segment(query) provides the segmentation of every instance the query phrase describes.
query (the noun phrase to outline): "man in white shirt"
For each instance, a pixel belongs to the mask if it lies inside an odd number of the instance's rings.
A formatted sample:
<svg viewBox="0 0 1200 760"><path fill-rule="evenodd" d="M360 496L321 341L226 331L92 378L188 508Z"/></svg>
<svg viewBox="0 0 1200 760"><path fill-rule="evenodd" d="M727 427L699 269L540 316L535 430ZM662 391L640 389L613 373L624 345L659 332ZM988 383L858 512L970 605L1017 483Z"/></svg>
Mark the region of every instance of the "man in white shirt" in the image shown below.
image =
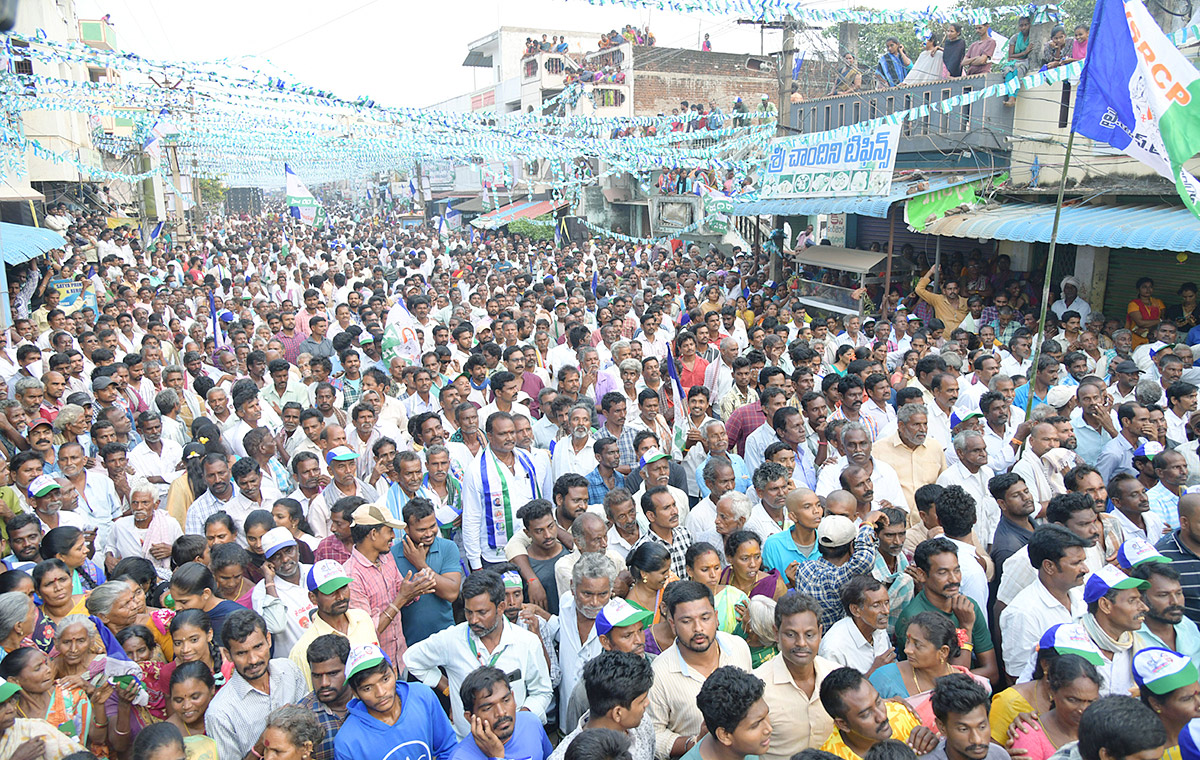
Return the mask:
<svg viewBox="0 0 1200 760"><path fill-rule="evenodd" d="M154 412L141 412L137 418L138 431L144 440L129 452L129 462L136 472L156 486L160 499L164 499L171 484L177 476L176 468L183 455L182 447L177 442L162 438L162 424L160 415Z"/></svg>
<svg viewBox="0 0 1200 760"><path fill-rule="evenodd" d="M1011 471L1023 478L1039 507L1038 515L1044 514L1051 498L1061 492L1065 492L1065 486L1059 491L1051 481L1047 472L1045 454L1058 447L1058 433L1054 425L1047 422L1034 423L1023 452Z"/></svg>
<svg viewBox="0 0 1200 760"><path fill-rule="evenodd" d="M1122 535L1125 540L1136 537L1144 540L1153 545L1160 541L1169 530L1162 519L1152 510L1146 488L1139 479L1126 473L1119 473L1110 480L1107 488L1109 496L1115 508L1111 514L1120 526Z"/></svg>
<svg viewBox="0 0 1200 760"><path fill-rule="evenodd" d="M595 623L597 616L612 597L612 592L618 570L607 557L598 553L588 553L579 559L572 570L570 588L561 595L558 618L552 619L556 624L561 676L559 696L559 725L564 734L570 732L581 716L568 714L567 706L581 679L584 665L603 650Z"/></svg>
<svg viewBox="0 0 1200 760"><path fill-rule="evenodd" d="M280 652L289 652L311 624L310 614L315 608L305 580L311 567L300 562L297 542L288 528L276 527L266 532L261 539L263 553L267 560L263 567L265 577L254 586L251 596L252 608L264 618L267 628Z"/></svg>
<svg viewBox="0 0 1200 760"><path fill-rule="evenodd" d="M1002 635L1004 671L1014 678L1023 672L1035 653L1035 646L1044 632L1054 624L1078 621L1086 612L1081 586L1089 572L1086 561L1086 542L1062 526L1050 524L1038 526L1028 545L1030 561L1036 566L1037 580L1025 587L1000 614L999 623Z"/></svg>
<svg viewBox="0 0 1200 760"><path fill-rule="evenodd" d="M951 485L943 489L935 503L935 511L946 538L956 545L961 573L960 593L972 599L979 605L979 609L986 609L989 598L988 579L983 561L977 557L977 547L972 543L974 526L976 521L976 507L973 499L961 486Z"/></svg>
<svg viewBox="0 0 1200 760"><path fill-rule="evenodd" d="M841 600L848 614L830 627L821 638L819 654L844 666L851 667L868 676L880 667L895 661L896 657L887 632L890 610L887 588L873 576L862 574L853 576L841 591Z"/></svg>
<svg viewBox="0 0 1200 760"><path fill-rule="evenodd" d="M1177 445L1182 445L1188 443L1187 427L1189 419L1196 409L1198 389L1196 385L1185 382L1178 382L1170 385L1166 390L1167 407L1164 411L1164 415L1167 425L1167 439Z"/></svg>
<svg viewBox="0 0 1200 760"><path fill-rule="evenodd" d="M961 417L966 412L979 411L979 399L988 391L990 381L999 371L1000 365L995 356L989 353L979 353L972 362L974 373L958 377L959 395L956 407Z"/></svg>
<svg viewBox="0 0 1200 760"><path fill-rule="evenodd" d="M952 427L951 416L958 399L958 387L957 380L949 373L940 373L934 375L930 380L933 399L933 404L927 404L928 413L927 418L928 436L937 441L946 452L952 449Z"/></svg>
<svg viewBox="0 0 1200 760"><path fill-rule="evenodd" d="M945 487L958 484L975 501L976 519L974 530L977 546L986 550L990 545L1000 518L1000 508L988 488L988 483L996 473L987 465L988 453L985 440L980 432L967 430L958 434L953 441L958 460L938 477L936 484Z"/></svg>
<svg viewBox="0 0 1200 760"><path fill-rule="evenodd" d="M766 421L751 433L746 440L743 458L747 469L751 474L764 462L766 449L772 444L781 441L773 426L775 412L787 405L787 392L781 388L771 386L763 389L759 395L760 405Z"/></svg>
<svg viewBox="0 0 1200 760"><path fill-rule="evenodd" d="M433 689L444 682L449 691L454 727L460 739L471 732L464 714L459 689L465 677L483 665L491 665L515 676L510 684L518 708L527 710L543 722L554 693L540 636L509 623L504 614L506 604L504 582L494 571L472 572L462 583L461 595L467 621L443 630L408 647L402 657L411 674Z"/></svg>
<svg viewBox="0 0 1200 760"><path fill-rule="evenodd" d="M515 513L522 506L534 499L549 497L552 487L549 470L540 458L532 458L516 446L515 423L511 414L499 411L493 414L485 431L489 443L465 474L462 490L462 514L464 553L472 570L482 569L484 561L492 564L506 561L504 547L511 538L509 527L516 524Z"/></svg>
<svg viewBox="0 0 1200 760"><path fill-rule="evenodd" d="M556 480L566 473L586 474L597 468L598 463L594 450L595 441L591 434L591 417L593 409L587 404L573 406L568 414L568 428L571 437L557 441L552 453L552 477Z"/></svg>
<svg viewBox="0 0 1200 760"><path fill-rule="evenodd" d="M881 501L885 500L897 508L906 509L908 502L905 496L895 469L872 454L872 442L864 426L849 422L842 430L842 443L847 455L832 464L821 467L818 477L816 492L823 498L833 491L841 488L840 481L841 473L849 466L856 465L869 471L876 499Z"/></svg>
<svg viewBox="0 0 1200 760"><path fill-rule="evenodd" d="M896 424L896 411L890 403L892 389L885 374L881 373L876 373L868 376L864 382L866 398L860 409L860 415L873 421L876 426L876 430L881 431L879 437L884 437L882 431L890 429L894 431Z"/></svg>

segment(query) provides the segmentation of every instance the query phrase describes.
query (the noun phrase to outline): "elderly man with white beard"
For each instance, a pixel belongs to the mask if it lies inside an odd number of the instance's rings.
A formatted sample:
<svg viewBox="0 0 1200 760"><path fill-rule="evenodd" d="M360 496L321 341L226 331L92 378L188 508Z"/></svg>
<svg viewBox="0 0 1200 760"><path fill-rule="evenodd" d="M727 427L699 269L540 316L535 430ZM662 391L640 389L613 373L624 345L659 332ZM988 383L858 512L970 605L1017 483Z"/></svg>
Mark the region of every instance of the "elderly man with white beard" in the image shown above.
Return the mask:
<svg viewBox="0 0 1200 760"><path fill-rule="evenodd" d="M587 403L574 405L568 413L568 429L571 438L557 441L552 454L552 478L556 479L564 474L570 473L585 474L595 469L598 463L594 451L594 440L591 433L592 406Z"/></svg>
<svg viewBox="0 0 1200 760"><path fill-rule="evenodd" d="M557 626L556 636L559 646L559 663L561 668L559 726L565 735L579 722L581 714L572 714L566 707L582 675L584 665L603 650L595 625L596 618L612 596L618 570L609 558L599 553L584 554L576 563L572 571L571 591L562 594L559 615L544 625Z"/></svg>

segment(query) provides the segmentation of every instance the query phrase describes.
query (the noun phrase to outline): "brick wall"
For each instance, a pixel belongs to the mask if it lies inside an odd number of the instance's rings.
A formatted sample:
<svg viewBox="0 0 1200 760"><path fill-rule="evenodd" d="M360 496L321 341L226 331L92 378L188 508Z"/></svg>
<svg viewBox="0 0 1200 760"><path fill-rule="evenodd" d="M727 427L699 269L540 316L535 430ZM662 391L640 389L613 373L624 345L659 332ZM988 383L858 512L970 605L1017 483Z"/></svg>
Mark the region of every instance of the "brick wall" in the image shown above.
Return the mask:
<svg viewBox="0 0 1200 760"><path fill-rule="evenodd" d="M633 72L632 77L635 115L669 114L673 108L678 108L680 101L712 103L727 113L732 111L735 97L741 96L751 110L757 108L762 94L766 94L774 105L778 103L778 80L774 71L752 71L745 66L750 54L719 53L657 47L635 47L633 54Z"/></svg>

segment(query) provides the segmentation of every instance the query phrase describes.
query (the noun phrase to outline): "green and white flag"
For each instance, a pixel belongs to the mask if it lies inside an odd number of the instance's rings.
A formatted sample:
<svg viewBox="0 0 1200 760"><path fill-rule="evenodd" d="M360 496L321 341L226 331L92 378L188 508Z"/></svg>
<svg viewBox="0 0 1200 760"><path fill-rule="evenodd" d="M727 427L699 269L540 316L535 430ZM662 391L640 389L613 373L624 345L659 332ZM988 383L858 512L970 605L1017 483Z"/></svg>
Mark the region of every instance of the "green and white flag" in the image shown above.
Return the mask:
<svg viewBox="0 0 1200 760"><path fill-rule="evenodd" d="M324 226L325 210L289 166L285 163L286 201L291 216L310 226Z"/></svg>

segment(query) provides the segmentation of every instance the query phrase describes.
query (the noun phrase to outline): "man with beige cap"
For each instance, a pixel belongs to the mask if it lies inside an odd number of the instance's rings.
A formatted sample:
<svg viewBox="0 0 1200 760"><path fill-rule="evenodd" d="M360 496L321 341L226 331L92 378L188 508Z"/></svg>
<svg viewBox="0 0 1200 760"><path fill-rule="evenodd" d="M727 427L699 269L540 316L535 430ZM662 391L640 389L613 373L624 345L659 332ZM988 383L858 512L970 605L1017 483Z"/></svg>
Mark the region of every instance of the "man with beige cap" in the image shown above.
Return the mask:
<svg viewBox="0 0 1200 760"><path fill-rule="evenodd" d="M390 551L397 530L404 530L404 525L376 504L363 504L352 515L351 538L353 548L344 568L351 579L350 608L368 611L376 625L381 648L393 662L400 663L407 644L402 633L401 610L416 597L434 590L435 580L430 570L425 570L401 576Z"/></svg>

